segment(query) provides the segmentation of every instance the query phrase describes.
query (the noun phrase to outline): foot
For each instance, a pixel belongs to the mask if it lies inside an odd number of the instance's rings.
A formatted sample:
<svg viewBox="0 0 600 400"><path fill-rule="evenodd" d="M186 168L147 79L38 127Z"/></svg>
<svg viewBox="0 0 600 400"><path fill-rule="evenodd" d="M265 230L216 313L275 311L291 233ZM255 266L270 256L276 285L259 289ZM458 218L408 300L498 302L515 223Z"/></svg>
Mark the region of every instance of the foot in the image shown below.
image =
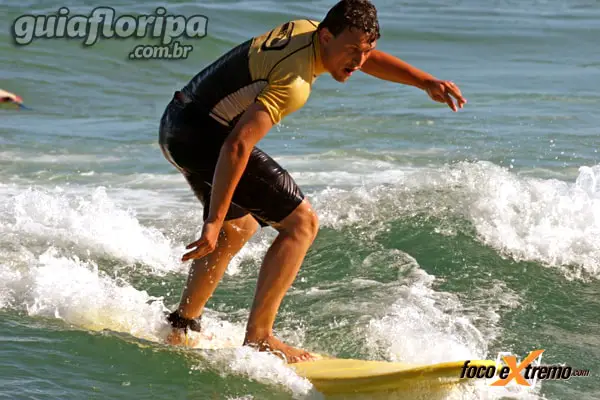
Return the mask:
<svg viewBox="0 0 600 400"><path fill-rule="evenodd" d="M167 337L165 342L170 345L190 347L194 347L198 345L200 339L195 335L191 335L183 329L173 328Z"/></svg>
<svg viewBox="0 0 600 400"><path fill-rule="evenodd" d="M192 332L201 333L201 323L200 325L201 316L194 319L185 318L180 315L178 310L177 310L167 315L167 320L173 328L166 339L166 343L172 345L181 345L189 347L196 347L199 343L199 336L189 334Z"/></svg>
<svg viewBox="0 0 600 400"><path fill-rule="evenodd" d="M267 351L281 358L288 363L292 363L316 360L317 358L308 352L308 351L290 346L277 339L271 335L266 338L255 340L245 339L244 344L255 348L259 351Z"/></svg>

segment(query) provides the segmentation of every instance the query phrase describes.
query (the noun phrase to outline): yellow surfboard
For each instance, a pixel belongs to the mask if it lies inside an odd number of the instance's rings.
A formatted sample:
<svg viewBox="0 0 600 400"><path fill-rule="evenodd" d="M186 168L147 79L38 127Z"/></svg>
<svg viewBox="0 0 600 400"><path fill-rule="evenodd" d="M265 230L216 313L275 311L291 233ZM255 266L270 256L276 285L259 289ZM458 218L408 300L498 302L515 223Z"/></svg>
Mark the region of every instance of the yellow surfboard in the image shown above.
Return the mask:
<svg viewBox="0 0 600 400"><path fill-rule="evenodd" d="M447 393L459 384L469 382L469 378L459 378L465 361L457 361L434 364L415 364L409 363L336 358L324 354L312 353L318 360L287 364L296 374L309 380L318 391L326 395L340 395L356 393L368 393L369 398L375 396L377 392L398 391L408 396L403 398L415 399L412 393L417 392L425 397L419 397L430 400L435 398L433 394ZM227 338L218 338L201 334L191 333L194 345L181 347L197 350L220 351L226 349L234 349L240 347L240 343ZM496 361L488 360L469 360L469 366L474 367L496 365ZM132 342L144 348L148 345L136 340ZM121 338L129 341L125 335Z"/></svg>
<svg viewBox="0 0 600 400"><path fill-rule="evenodd" d="M415 399L414 393L419 393L422 398L433 399L433 394L444 394L454 389L457 385L466 383L472 379L460 377L465 360L433 364L415 364L409 363L337 358L328 355L311 352L318 360L287 364L296 374L309 380L319 392L328 395L359 393L369 393L369 397L377 392L393 391L407 394L408 398ZM236 348L241 345L233 341L224 341L223 338L207 337L193 333L195 335L196 349L205 349L216 350L228 348ZM496 362L492 360L469 360L469 366L473 367L488 366L495 366Z"/></svg>
<svg viewBox="0 0 600 400"><path fill-rule="evenodd" d="M427 365L380 361L372 361L352 359L339 359L325 357L319 360L290 364L297 374L309 380L320 393L330 394L355 393L394 390L424 390L429 391L444 390L461 383L464 383L470 379L460 377L464 361L447 362ZM489 360L470 360L469 365L474 367L496 365L495 361Z"/></svg>

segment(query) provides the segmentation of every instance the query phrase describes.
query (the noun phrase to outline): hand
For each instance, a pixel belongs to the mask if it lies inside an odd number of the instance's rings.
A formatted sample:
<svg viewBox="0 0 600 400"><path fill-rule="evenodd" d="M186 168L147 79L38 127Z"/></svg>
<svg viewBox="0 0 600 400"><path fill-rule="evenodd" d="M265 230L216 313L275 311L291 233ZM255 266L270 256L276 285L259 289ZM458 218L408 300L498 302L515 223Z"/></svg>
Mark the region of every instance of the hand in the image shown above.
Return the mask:
<svg viewBox="0 0 600 400"><path fill-rule="evenodd" d="M468 102L462 95L460 90L457 85L450 81L435 80L431 80L426 82L424 89L433 100L442 103L446 103L452 110L456 112L457 108L461 108ZM457 99L456 105L452 97Z"/></svg>
<svg viewBox="0 0 600 400"><path fill-rule="evenodd" d="M186 250L195 247L197 248L183 255L182 261L186 261L203 257L216 249L218 237L223 223L217 222L205 222L202 231L201 238L194 242L193 242L186 246Z"/></svg>
<svg viewBox="0 0 600 400"><path fill-rule="evenodd" d="M10 92L0 89L0 102L13 102L19 104L23 103L22 102L22 98Z"/></svg>

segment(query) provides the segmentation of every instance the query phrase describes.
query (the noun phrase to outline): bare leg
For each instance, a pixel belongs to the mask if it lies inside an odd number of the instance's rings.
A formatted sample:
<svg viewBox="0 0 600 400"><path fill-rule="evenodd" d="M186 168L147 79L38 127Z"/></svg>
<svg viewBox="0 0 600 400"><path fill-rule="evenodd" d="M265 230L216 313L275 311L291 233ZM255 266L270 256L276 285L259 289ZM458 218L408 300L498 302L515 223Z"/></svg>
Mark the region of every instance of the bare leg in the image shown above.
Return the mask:
<svg viewBox="0 0 600 400"><path fill-rule="evenodd" d="M254 234L259 226L252 216L247 215L241 218L224 222L217 244L217 248L211 253L202 258L194 260L189 272L187 282L182 294L178 310L181 317L190 319L199 317L202 313L206 304L218 285L232 258ZM175 328L167 340L170 344L180 344L184 339L183 331Z"/></svg>
<svg viewBox="0 0 600 400"><path fill-rule="evenodd" d="M261 350L281 351L289 362L294 362L306 360L312 358L308 352L287 345L273 337L272 329L277 312L284 296L294 280L306 254L318 231L318 219L306 199L297 209L277 226L279 233L266 254L259 274L255 296L247 327L246 337L243 343L256 346Z"/></svg>

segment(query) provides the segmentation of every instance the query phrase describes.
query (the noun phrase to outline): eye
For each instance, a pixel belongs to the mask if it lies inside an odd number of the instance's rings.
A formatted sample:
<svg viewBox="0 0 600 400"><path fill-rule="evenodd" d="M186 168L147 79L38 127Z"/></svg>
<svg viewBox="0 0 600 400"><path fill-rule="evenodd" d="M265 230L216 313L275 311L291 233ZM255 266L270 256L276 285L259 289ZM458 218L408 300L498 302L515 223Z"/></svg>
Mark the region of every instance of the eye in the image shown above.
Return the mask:
<svg viewBox="0 0 600 400"><path fill-rule="evenodd" d="M355 47L353 47L349 49L348 53L354 56L356 55L360 55L362 52L359 48Z"/></svg>

